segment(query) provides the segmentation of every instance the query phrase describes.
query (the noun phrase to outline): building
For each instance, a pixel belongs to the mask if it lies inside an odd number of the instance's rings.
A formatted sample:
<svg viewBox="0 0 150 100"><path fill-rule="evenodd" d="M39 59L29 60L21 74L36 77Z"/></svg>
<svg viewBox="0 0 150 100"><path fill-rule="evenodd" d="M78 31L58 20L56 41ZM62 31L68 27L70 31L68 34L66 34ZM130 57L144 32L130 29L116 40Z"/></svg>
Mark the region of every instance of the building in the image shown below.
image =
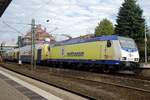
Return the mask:
<svg viewBox="0 0 150 100"><path fill-rule="evenodd" d="M49 42L54 42L55 41L54 37L47 32L46 33L46 28L42 28L41 24L40 24L36 26L35 29L35 42L38 43L45 41L45 39L49 39L51 41ZM31 45L31 34L32 36L31 32L30 32L26 33L26 34L22 39L23 46L26 45Z"/></svg>

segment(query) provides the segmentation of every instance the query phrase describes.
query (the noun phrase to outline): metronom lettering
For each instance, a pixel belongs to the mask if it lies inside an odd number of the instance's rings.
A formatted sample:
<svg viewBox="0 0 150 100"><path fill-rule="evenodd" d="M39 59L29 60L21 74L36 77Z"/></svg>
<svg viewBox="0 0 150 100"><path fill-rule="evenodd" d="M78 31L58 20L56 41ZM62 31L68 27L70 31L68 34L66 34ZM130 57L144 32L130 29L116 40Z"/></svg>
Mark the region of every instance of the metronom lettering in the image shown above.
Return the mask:
<svg viewBox="0 0 150 100"><path fill-rule="evenodd" d="M84 52L69 52L68 51L67 56L84 56Z"/></svg>

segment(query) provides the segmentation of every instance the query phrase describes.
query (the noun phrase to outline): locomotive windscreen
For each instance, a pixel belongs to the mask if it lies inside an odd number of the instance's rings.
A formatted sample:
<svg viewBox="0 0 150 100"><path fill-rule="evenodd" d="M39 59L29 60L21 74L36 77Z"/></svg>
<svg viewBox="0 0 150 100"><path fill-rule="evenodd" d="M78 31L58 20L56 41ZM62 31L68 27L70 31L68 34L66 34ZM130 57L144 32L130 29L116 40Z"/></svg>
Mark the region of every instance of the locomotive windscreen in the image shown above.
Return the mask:
<svg viewBox="0 0 150 100"><path fill-rule="evenodd" d="M119 40L120 44L122 48L137 48L137 47L133 39L129 38L120 37Z"/></svg>

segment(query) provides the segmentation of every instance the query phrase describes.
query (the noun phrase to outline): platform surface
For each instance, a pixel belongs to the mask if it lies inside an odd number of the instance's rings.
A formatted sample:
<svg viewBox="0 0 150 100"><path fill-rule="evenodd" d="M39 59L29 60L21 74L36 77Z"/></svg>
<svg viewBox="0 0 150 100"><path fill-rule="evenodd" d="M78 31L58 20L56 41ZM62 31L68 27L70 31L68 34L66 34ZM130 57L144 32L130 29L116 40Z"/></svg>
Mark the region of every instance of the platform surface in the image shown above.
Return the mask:
<svg viewBox="0 0 150 100"><path fill-rule="evenodd" d="M85 98L75 94L58 88L44 83L33 79L13 72L6 69L0 66L0 90L6 89L5 90L5 92L1 91L0 92L4 92L1 94L0 95L0 99L1 100L63 100L88 100ZM1 98L5 98L3 99L1 99ZM9 99L12 98L14 99ZM5 95L2 95L3 94Z"/></svg>
<svg viewBox="0 0 150 100"><path fill-rule="evenodd" d="M62 99L45 91L35 86L24 81L12 76L11 75L0 70L0 100L62 100Z"/></svg>

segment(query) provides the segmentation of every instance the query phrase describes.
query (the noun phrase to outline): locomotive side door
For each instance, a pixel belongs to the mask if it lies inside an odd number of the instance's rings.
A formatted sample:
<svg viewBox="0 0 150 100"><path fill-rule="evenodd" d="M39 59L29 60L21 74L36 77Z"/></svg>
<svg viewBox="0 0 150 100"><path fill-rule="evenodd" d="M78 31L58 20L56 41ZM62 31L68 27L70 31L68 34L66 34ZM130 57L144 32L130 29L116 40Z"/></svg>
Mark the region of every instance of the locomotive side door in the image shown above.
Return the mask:
<svg viewBox="0 0 150 100"><path fill-rule="evenodd" d="M113 60L114 56L114 51L113 42L109 40L107 42L106 40L105 53L104 58L107 60Z"/></svg>
<svg viewBox="0 0 150 100"><path fill-rule="evenodd" d="M17 57L18 61L20 58L20 53L21 52L17 51Z"/></svg>

